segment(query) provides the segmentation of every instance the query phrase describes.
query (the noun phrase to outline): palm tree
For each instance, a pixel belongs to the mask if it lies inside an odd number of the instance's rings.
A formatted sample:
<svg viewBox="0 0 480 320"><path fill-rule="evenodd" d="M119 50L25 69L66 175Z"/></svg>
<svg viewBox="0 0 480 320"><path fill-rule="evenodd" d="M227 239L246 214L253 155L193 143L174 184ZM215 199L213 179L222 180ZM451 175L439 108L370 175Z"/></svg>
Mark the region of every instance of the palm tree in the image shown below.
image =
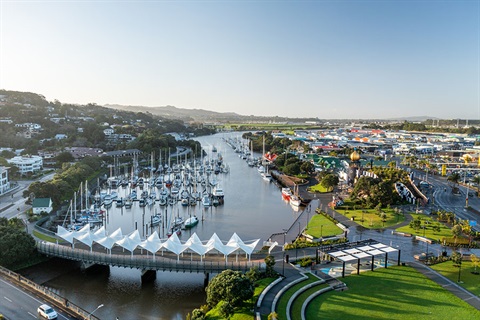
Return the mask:
<svg viewBox="0 0 480 320"><path fill-rule="evenodd" d="M447 177L447 179L448 181L453 183L452 190L453 188L453 192L456 192L458 188L459 187L457 187L461 177L460 178L460 174L456 172L453 173Z"/></svg>

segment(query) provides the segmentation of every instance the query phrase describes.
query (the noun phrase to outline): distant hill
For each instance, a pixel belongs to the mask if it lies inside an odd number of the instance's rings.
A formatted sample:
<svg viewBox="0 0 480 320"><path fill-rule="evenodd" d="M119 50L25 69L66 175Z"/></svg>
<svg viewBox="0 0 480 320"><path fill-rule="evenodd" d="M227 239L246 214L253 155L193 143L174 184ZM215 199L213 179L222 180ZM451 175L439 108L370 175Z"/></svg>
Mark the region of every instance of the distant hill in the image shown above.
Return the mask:
<svg viewBox="0 0 480 320"><path fill-rule="evenodd" d="M411 122L423 122L427 120L439 120L440 118L428 116L414 116L410 117L408 117L392 118L387 120L391 120L404 121Z"/></svg>
<svg viewBox="0 0 480 320"><path fill-rule="evenodd" d="M133 106L129 106L114 104L108 104L103 106L105 107L120 110L135 112L151 113L151 114L171 119L178 119L203 122L216 121L241 121L246 116L242 116L235 113L223 113L199 109L188 109L178 108L173 106L155 107Z"/></svg>

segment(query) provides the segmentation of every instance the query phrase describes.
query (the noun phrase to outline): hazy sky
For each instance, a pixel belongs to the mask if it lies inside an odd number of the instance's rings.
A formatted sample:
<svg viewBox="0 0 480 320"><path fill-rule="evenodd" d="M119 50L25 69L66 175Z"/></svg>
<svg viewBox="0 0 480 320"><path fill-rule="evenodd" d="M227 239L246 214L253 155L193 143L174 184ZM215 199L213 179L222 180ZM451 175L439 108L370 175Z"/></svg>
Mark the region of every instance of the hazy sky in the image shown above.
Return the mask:
<svg viewBox="0 0 480 320"><path fill-rule="evenodd" d="M65 103L85 103L157 106L172 105L183 108L198 108L222 112L234 112L246 115L272 115L296 117L343 118L381 118L424 115L442 118L480 119L480 1L417 1L413 0L381 1L64 1L16 1L0 0L0 88L43 94L49 100L57 99Z"/></svg>

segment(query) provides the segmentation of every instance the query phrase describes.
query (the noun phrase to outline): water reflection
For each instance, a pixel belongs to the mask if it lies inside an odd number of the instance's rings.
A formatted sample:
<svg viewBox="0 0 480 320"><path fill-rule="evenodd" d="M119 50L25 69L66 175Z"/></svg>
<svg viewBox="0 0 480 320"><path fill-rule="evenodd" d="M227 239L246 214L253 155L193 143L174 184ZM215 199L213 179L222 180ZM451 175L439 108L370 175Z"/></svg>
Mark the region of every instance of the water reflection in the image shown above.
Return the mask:
<svg viewBox="0 0 480 320"><path fill-rule="evenodd" d="M177 215L185 217L195 214L201 219L197 226L191 229L183 230L180 239L184 241L195 231L202 240L208 240L215 232L222 240L227 241L235 231L244 241L261 238L258 248L274 233L282 232L282 229L290 227L300 213L282 200L280 190L275 184L264 181L256 168L250 167L222 139L227 136L239 136L238 132L197 138L208 152L215 145L230 169L228 174L220 174L216 176L222 185L225 193L225 201L223 205L206 209L199 204L192 207L185 207L180 205L161 207L156 203L152 208L146 207L140 208L137 202L129 209L112 206L108 210L106 217L106 230L111 233L121 226L124 235L138 228L142 238L156 230L163 239L167 233L169 219ZM152 284L142 285L139 270L134 270L112 267L109 273L87 274L76 271L65 274L47 282L46 285L53 288L67 298L87 310L93 310L101 303L104 307L94 313L102 319L143 319L185 319L187 313L205 303L205 295L203 287L203 274L196 274L157 272L157 278ZM161 214L162 222L154 228L150 228L150 217L156 214ZM124 192L120 186L118 192Z"/></svg>

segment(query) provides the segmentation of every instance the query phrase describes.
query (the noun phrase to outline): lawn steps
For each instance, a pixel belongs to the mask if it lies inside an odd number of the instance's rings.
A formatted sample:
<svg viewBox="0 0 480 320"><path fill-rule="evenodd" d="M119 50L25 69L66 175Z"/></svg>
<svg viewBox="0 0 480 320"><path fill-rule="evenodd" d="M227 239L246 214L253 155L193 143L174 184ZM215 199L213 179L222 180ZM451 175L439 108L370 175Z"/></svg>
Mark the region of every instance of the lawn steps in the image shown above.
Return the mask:
<svg viewBox="0 0 480 320"><path fill-rule="evenodd" d="M294 319L305 318L304 314L308 303L315 297L325 292L333 290L344 290L346 287L344 283L336 279L327 276L328 279L323 279L310 272L302 272L298 278L285 284L282 280L276 280L274 285L272 282L272 287L276 285L283 286L275 295L272 303L270 312L277 312L280 319L284 319L289 320ZM318 280L307 283L292 294L287 303L286 310L278 310L280 305L284 304L285 302L279 304L279 301L288 290L300 283L306 281L312 281L313 278ZM298 314L299 304L296 308L296 314L292 314L292 307L296 300L303 292L319 286L318 290L317 290L302 303L301 314Z"/></svg>

